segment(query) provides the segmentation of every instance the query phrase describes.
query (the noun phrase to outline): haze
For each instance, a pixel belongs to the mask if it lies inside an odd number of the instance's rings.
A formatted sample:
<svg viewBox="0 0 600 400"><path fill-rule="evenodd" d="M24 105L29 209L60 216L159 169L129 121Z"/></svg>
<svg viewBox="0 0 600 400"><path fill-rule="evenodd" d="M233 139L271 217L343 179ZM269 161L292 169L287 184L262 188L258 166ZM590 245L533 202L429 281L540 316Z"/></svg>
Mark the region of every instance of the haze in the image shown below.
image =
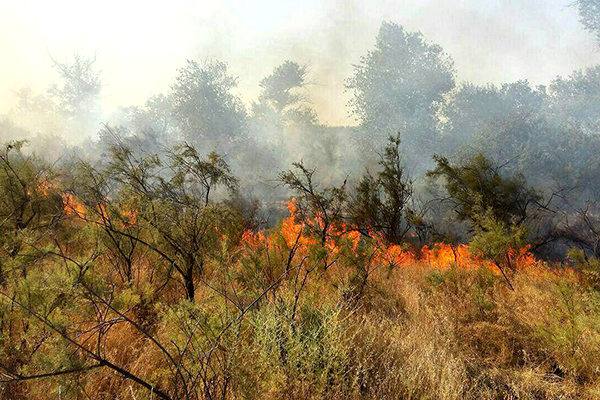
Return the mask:
<svg viewBox="0 0 600 400"><path fill-rule="evenodd" d="M14 90L30 86L34 92L42 91L58 77L50 59L67 60L76 52L88 56L96 54L96 64L102 75L102 110L107 115L119 106L142 104L150 96L167 90L186 59L221 59L229 64L230 73L240 78L236 93L248 104L259 95L259 80L287 58L309 65L310 94L320 120L331 125L353 124L346 106L348 96L344 92L344 80L352 73L352 67L372 45L382 20L394 21L412 31L421 31L427 39L439 44L454 59L459 81L499 83L527 79L533 84L546 84L555 77L600 63L600 54L592 36L579 24L577 9L567 0L536 2L526 0L406 1L254 1L231 1L121 2L112 0L100 3L65 1L21 1L3 0L0 6L0 114L7 112L13 105Z"/></svg>

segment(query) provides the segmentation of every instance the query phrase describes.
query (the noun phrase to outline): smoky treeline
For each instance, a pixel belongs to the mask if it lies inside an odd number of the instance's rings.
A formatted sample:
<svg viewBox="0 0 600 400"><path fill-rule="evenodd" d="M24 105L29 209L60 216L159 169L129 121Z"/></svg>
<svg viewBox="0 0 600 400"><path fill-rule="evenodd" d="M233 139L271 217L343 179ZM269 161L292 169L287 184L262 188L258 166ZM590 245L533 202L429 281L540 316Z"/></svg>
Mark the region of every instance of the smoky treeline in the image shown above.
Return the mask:
<svg viewBox="0 0 600 400"><path fill-rule="evenodd" d="M168 91L153 96L140 106L123 107L104 118L100 103L102 88L109 79L96 70L95 59L77 55L70 61L51 60L61 79L41 94L26 89L16 92L14 106L0 121L3 141L26 139L29 143L27 149L48 160L65 166L82 159L98 165L106 164L111 146L124 145L138 156L155 155L162 159L175 144L187 143L204 156L214 151L225 160L238 180L240 193L259 202L270 225L276 221L290 192L277 177L295 161L316 172L315 179L326 185L337 185L346 180L356 187L364 174L377 169L389 137L399 138L400 161L405 175L412 183L411 199L426 215L432 201L444 197L427 176L427 171L435 167L434 157L442 157L459 164L481 155L504 175L520 175L547 200L547 207L564 218L582 213L595 214L595 202L600 192L600 66L575 71L569 76L557 77L546 86L534 86L525 80L496 85L480 85L458 81L451 55L419 33L408 31L396 23L383 22L372 49L362 56L344 83L350 99L346 106L348 114L356 123L351 126L329 126L319 121L318 112L310 101L311 79L310 66L287 60L274 67L271 74L260 79L260 95L247 106L235 93L238 79L229 72L227 63L220 60L188 60L180 68ZM583 24L594 34L598 34L598 20L595 2L577 2Z"/></svg>

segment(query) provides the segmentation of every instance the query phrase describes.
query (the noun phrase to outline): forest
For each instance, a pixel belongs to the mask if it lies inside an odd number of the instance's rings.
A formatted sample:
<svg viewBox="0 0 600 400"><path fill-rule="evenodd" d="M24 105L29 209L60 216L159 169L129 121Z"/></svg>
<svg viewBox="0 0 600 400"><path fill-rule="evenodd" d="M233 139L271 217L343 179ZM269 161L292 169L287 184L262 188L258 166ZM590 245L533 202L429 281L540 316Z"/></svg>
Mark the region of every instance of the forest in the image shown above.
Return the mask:
<svg viewBox="0 0 600 400"><path fill-rule="evenodd" d="M93 57L78 55L67 61L51 60L60 80L40 93L25 89L15 93L15 106L0 119L0 399L207 399L600 399L600 65L578 70L536 87L528 81L481 85L458 80L453 59L441 46L393 21L381 22L373 47L361 57L344 83L353 125L335 126L323 123L310 99L311 66L286 59L259 82L260 94L248 106L234 92L238 82L225 61L188 59L180 68L168 91L153 96L140 106L122 107L106 118L98 101L105 81ZM600 1L580 0L574 3L582 25L600 47Z"/></svg>

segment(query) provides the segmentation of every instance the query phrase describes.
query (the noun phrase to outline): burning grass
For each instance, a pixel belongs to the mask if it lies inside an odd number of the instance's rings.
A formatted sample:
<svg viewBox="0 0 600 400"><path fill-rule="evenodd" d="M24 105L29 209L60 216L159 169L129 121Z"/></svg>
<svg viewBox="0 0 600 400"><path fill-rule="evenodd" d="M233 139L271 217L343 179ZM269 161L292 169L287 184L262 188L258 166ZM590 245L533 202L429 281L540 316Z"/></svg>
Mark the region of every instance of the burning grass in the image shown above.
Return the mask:
<svg viewBox="0 0 600 400"><path fill-rule="evenodd" d="M403 267L418 265L423 265L434 269L445 270L452 268L469 269L477 269L484 267L497 271L497 267L491 262L473 254L467 244L453 245L441 242L419 248L386 243L380 234L374 232L364 235L343 224L329 226L325 234L325 240L322 245L333 258L345 252L357 256L368 247L368 262L374 266L385 264L390 266ZM318 239L310 233L310 224L298 221L296 204L293 198L288 204L289 216L283 219L278 231L272 232L270 237L264 232L245 231L242 236L241 244L252 250L262 247L270 247L273 235L282 237L289 248L297 246L300 252L309 252L311 246L318 246ZM544 263L535 258L529 250L529 245L522 248L510 250L508 256L516 269L534 268ZM318 216L311 223L322 229L324 225Z"/></svg>

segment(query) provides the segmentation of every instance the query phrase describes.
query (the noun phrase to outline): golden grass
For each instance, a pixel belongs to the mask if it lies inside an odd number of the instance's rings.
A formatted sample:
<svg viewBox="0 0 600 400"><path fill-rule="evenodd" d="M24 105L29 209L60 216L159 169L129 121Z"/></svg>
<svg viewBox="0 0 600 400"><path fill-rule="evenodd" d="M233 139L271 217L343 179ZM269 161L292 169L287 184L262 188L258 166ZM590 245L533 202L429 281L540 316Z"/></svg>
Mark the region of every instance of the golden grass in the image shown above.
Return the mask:
<svg viewBox="0 0 600 400"><path fill-rule="evenodd" d="M486 269L437 269L421 264L386 270L382 268L372 272L360 299L350 302L344 300L343 274L338 272L335 286L325 279L311 281L302 294L295 320L289 319L293 298L292 286L288 283L279 289L277 294L259 303L224 341L211 365L216 383L226 375L230 381L225 398L266 399L596 399L600 394L600 293L581 284L574 272L558 272L546 266L518 271L514 277L514 291L510 290L500 277ZM103 368L90 373L67 378L79 382L68 391L65 379L22 384L24 398L57 399L57 387L63 385L63 398L78 398L84 391L97 399L150 399L147 391ZM161 353L140 333L124 324L112 329L106 343L109 358L166 389L174 383ZM175 302L166 308L157 307L149 311L155 319L151 329L163 342L181 345L185 338L182 322L189 321L194 312L214 319L211 323L218 327L228 316L220 298L205 290L198 293L197 304ZM199 329L194 343L201 347L210 343ZM199 390L197 398L206 398Z"/></svg>

